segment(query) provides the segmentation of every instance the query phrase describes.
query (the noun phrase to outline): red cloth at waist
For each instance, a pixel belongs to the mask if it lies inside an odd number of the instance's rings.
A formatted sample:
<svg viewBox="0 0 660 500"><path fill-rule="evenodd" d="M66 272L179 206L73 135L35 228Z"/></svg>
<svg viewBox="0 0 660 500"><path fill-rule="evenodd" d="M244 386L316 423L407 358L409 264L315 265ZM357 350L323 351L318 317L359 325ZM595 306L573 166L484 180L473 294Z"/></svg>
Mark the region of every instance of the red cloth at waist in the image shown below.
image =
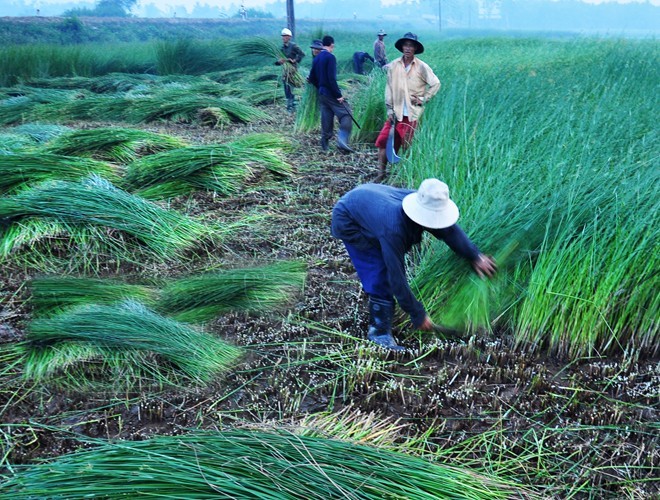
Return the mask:
<svg viewBox="0 0 660 500"><path fill-rule="evenodd" d="M406 148L410 146L417 125L417 121L411 122L408 117L403 116L403 121L397 123L395 128L394 143L395 152L398 152L403 142L403 144ZM379 148L384 148L386 147L389 134L391 127L391 121L386 121L377 138L375 144Z"/></svg>

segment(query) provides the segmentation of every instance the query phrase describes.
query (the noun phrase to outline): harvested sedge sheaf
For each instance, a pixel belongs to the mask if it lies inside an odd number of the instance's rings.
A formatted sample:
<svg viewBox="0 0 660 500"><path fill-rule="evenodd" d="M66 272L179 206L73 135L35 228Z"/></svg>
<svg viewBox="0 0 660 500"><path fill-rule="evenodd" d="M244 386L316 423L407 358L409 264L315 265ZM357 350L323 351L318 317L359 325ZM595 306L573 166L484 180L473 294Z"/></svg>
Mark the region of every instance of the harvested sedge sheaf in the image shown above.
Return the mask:
<svg viewBox="0 0 660 500"><path fill-rule="evenodd" d="M10 221L9 225L0 235L2 241L11 233L13 239L20 242L20 237L12 232L12 228L29 218L49 219L66 225L104 227L122 232L145 244L155 257L166 259L174 257L184 250L195 245L207 235L208 229L200 222L172 210L166 210L149 201L116 188L110 182L95 176L78 183L61 181L46 182L12 196L0 198L0 216ZM8 255L14 246L3 241L4 255Z"/></svg>
<svg viewBox="0 0 660 500"><path fill-rule="evenodd" d="M123 92L125 92L146 84L152 85L158 83L161 78L160 76L149 74L110 73L106 75L102 75L95 77L67 77L29 78L29 86L41 89L68 89L72 90L81 89L89 90L97 94Z"/></svg>
<svg viewBox="0 0 660 500"><path fill-rule="evenodd" d="M34 123L28 123L13 128L12 130L14 133L29 137L34 143L41 144L46 143L60 136L71 132L73 129L69 127L61 125Z"/></svg>
<svg viewBox="0 0 660 500"><path fill-rule="evenodd" d="M345 441L297 435L286 431L269 432L238 429L220 432L198 432L176 436L161 436L147 440L104 444L61 457L48 463L21 468L1 486L0 492L12 498L58 497L83 498L91 494L108 498L149 495L171 498L246 498L396 498L433 499L444 498L482 500L514 498L541 498L532 492L493 476L431 462L415 456Z"/></svg>
<svg viewBox="0 0 660 500"><path fill-rule="evenodd" d="M182 147L186 145L185 141L165 134L160 134L142 130L116 127L78 130L61 135L44 146L45 151L53 154L62 155L90 157L101 160L123 163L128 163L135 160L141 156Z"/></svg>
<svg viewBox="0 0 660 500"><path fill-rule="evenodd" d="M268 57L274 61L285 57L284 53L279 45L269 39L261 37L256 38L244 41L237 46L237 52L241 55L245 56L259 54ZM282 80L296 87L301 87L305 84L305 80L294 65L287 60L281 65L282 75Z"/></svg>
<svg viewBox="0 0 660 500"><path fill-rule="evenodd" d="M285 160L284 153L290 146L281 136L270 134L252 134L227 144L195 146L173 150L144 157L128 165L124 181L129 190L136 190L140 195L150 199L159 199L187 193L197 190L209 190L225 196L238 192L256 168L266 169L277 175L290 175L293 167Z"/></svg>
<svg viewBox="0 0 660 500"><path fill-rule="evenodd" d="M222 109L230 118L232 122L246 123L253 120L268 117L265 113L240 98L228 96L218 96L198 94L186 88L169 88L160 90L149 95L135 96L127 102L128 106L125 112L126 120L132 123L146 123L162 119L189 123L194 122L200 110L210 107Z"/></svg>
<svg viewBox="0 0 660 500"><path fill-rule="evenodd" d="M232 311L267 311L287 303L302 289L306 278L306 267L303 262L284 262L248 269L234 269L177 280L165 286L157 303L156 309L181 321L192 322L201 322L216 318L223 312Z"/></svg>
<svg viewBox="0 0 660 500"><path fill-rule="evenodd" d="M29 284L30 296L30 303L37 316L51 316L67 309L85 304L109 305L131 299L150 306L155 303L156 290L143 285L127 283L117 280L99 278L50 276L32 279Z"/></svg>
<svg viewBox="0 0 660 500"><path fill-rule="evenodd" d="M162 289L152 286L109 279L78 277L54 277L36 278L29 283L31 304L37 316L51 316L81 305L111 305L130 299L147 305L167 316L190 323L200 322L215 318L226 311L243 311L266 312L289 303L304 285L307 273L305 263L296 261L283 261L263 266L225 270L177 279L166 284Z"/></svg>
<svg viewBox="0 0 660 500"><path fill-rule="evenodd" d="M318 92L315 86L311 84L305 85L297 111L294 129L295 132L307 133L319 130L320 126L320 109L318 101Z"/></svg>
<svg viewBox="0 0 660 500"><path fill-rule="evenodd" d="M241 354L240 349L211 335L156 313L136 301L126 301L118 304L108 305L83 305L51 318L36 319L28 327L27 340L30 346L27 350L25 373L28 378L46 376L59 368L65 370L77 361L85 361L89 352L73 351L75 359L60 359L58 366L54 366L53 349L57 351L59 344L72 344L89 346L111 356L113 352L137 351L155 354L166 363L161 369L166 370L174 368L196 383L208 382L216 375L232 366Z"/></svg>
<svg viewBox="0 0 660 500"><path fill-rule="evenodd" d="M177 88L163 88L147 93L120 93L116 95L90 95L82 99L73 99L49 103L38 103L27 97L15 102L3 101L3 106L0 106L0 124L9 124L17 122L16 115L8 116L13 113L30 113L33 119L60 122L70 120L111 121L121 121L131 123L147 123L155 121L164 120L194 123L201 109L212 107L224 110L232 122L244 123L267 117L266 113L251 105L248 101L235 97L197 94L182 86ZM6 123L2 123L5 110L8 114Z"/></svg>
<svg viewBox="0 0 660 500"><path fill-rule="evenodd" d="M0 194L7 194L50 180L58 180L77 181L92 174L96 174L113 182L117 181L119 177L115 167L105 162L73 156L64 156L60 154L39 152L16 152L10 155L0 155L0 170L2 174L0 178Z"/></svg>

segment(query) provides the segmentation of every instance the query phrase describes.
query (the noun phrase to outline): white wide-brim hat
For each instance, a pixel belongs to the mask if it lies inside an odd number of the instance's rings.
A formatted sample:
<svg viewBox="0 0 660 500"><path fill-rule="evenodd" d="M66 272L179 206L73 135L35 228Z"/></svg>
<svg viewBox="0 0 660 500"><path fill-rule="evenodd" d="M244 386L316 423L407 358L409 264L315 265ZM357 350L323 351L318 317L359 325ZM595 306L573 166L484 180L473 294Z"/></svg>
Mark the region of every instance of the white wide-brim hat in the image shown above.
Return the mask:
<svg viewBox="0 0 660 500"><path fill-rule="evenodd" d="M403 210L409 218L421 226L432 229L439 229L448 227L456 223L459 217L459 211L457 206L449 197L449 190L447 185L437 179L431 178L423 181L418 190L405 196L402 202Z"/></svg>

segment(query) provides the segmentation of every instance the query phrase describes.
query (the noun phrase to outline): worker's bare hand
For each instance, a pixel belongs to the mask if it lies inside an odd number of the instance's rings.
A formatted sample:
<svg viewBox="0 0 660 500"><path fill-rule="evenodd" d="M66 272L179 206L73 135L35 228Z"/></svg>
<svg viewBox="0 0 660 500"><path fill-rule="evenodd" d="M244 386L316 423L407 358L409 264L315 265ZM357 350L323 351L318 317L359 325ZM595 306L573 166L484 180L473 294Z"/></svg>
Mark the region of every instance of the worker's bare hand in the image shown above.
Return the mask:
<svg viewBox="0 0 660 500"><path fill-rule="evenodd" d="M480 254L475 261L472 262L472 265L475 271L480 278L491 277L495 274L497 270L497 266L494 260L491 256L487 256L483 254Z"/></svg>
<svg viewBox="0 0 660 500"><path fill-rule="evenodd" d="M434 323L433 322L429 316L427 315L422 323L418 328L419 330L424 331L433 331L435 327Z"/></svg>
<svg viewBox="0 0 660 500"><path fill-rule="evenodd" d="M345 98L343 97L339 97L341 98L337 98L337 100L339 103L343 103L345 102Z"/></svg>

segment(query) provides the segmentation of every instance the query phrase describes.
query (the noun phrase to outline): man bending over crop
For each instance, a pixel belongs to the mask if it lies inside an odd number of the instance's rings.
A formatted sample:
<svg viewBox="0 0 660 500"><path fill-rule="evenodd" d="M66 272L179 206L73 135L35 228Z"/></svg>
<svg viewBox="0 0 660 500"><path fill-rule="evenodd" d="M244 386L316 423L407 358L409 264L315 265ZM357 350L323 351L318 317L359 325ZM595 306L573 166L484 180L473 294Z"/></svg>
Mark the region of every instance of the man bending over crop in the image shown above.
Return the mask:
<svg viewBox="0 0 660 500"><path fill-rule="evenodd" d="M383 347L395 350L404 350L394 340L391 332L395 298L401 308L409 314L414 328L430 332L436 328L423 306L413 295L406 278L405 255L415 245L420 243L424 230L443 241L458 255L470 261L476 273L481 277L491 277L496 271L496 265L492 258L483 254L456 223L459 216L458 208L450 198L447 184L432 178L423 181L417 191L378 184L367 184L361 185L342 196L333 208L331 232L333 236L342 240L353 263L364 290L369 297L370 325L367 338Z"/></svg>

